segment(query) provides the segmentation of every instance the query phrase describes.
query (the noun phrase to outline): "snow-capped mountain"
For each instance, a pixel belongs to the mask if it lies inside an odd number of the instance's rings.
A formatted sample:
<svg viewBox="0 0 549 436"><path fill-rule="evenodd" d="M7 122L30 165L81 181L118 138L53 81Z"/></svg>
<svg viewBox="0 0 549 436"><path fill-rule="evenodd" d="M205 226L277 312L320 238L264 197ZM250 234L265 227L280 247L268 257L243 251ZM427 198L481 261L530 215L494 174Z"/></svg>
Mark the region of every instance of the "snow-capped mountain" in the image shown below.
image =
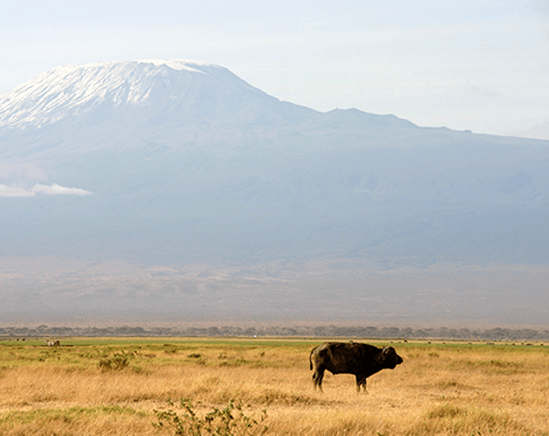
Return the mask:
<svg viewBox="0 0 549 436"><path fill-rule="evenodd" d="M207 106L208 99L217 98L225 100L228 104L236 98L269 99L265 94L249 85L226 69L212 64L175 60L171 61L145 61L101 63L86 65L74 65L58 67L34 78L2 96L0 100L0 126L19 129L44 127L71 117L86 117L99 111L117 113L124 116L124 112L143 111L142 116L152 117L164 113L170 115L189 112L191 107L200 110L201 106ZM220 113L203 113L205 117L216 119Z"/></svg>
<svg viewBox="0 0 549 436"><path fill-rule="evenodd" d="M546 227L549 192L549 142L458 132L443 128L423 128L395 116L370 114L354 109L320 112L269 96L222 67L206 63L174 60L99 63L55 68L0 96L0 198L4 223L0 256L39 254L97 258L109 257L154 262L223 261L298 258L322 255L359 256L380 264L430 264L440 262L548 262Z"/></svg>
<svg viewBox="0 0 549 436"><path fill-rule="evenodd" d="M0 136L6 144L15 135L13 146L0 148L0 156L21 158L38 151L34 145L38 142L41 155L53 154L60 158L64 155L102 148L135 148L140 143L145 145L153 142L179 148L195 143L207 147L220 141L238 146L250 138L271 139L285 135L287 140L300 148L304 145L300 139L294 141L296 135L305 135L326 144L325 134L351 136L368 128L381 129L412 128L413 124L390 115L382 116L355 111L350 112L337 110L327 113L321 113L308 108L279 100L250 85L223 67L201 62L173 60L169 61L150 61L116 62L59 67L45 73L0 96Z"/></svg>

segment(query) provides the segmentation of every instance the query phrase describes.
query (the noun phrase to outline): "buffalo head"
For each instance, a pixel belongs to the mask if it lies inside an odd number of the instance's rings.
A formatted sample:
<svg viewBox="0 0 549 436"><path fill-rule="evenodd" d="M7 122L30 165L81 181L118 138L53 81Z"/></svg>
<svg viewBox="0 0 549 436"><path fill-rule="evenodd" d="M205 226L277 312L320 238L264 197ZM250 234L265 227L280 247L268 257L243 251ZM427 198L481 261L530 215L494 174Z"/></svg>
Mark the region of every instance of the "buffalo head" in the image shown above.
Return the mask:
<svg viewBox="0 0 549 436"><path fill-rule="evenodd" d="M380 360L384 368L390 369L394 369L399 364L403 363L403 359L398 355L393 347L385 347L382 351L380 358Z"/></svg>

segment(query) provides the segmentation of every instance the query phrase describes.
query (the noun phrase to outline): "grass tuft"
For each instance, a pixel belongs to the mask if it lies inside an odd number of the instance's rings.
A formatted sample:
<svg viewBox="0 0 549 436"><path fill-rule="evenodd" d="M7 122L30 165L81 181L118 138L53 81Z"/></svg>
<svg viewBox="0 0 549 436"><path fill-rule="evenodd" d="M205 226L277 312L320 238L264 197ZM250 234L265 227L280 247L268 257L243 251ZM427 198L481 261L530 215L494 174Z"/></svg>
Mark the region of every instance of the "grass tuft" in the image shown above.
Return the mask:
<svg viewBox="0 0 549 436"><path fill-rule="evenodd" d="M129 364L129 360L131 355L123 351L119 353L116 353L110 358L103 359L99 361L98 366L101 370L106 371L119 371L125 369Z"/></svg>

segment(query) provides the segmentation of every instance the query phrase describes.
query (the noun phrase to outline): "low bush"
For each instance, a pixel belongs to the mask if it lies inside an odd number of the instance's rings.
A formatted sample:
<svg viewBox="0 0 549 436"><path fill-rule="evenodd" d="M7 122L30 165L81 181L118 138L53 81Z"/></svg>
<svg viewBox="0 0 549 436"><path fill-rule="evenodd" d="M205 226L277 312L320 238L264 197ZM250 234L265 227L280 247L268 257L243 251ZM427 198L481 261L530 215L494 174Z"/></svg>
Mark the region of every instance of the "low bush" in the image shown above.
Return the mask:
<svg viewBox="0 0 549 436"><path fill-rule="evenodd" d="M214 408L201 418L195 410L200 403L194 404L190 399L181 399L179 406L182 410L180 415L172 409L174 403L168 399L169 410L163 411L153 410L159 422L153 423L153 426L159 430L168 428L174 431L173 435L185 435L200 436L207 435L230 436L253 436L265 434L268 428L262 424L267 416L266 410L263 410L259 421L245 415L242 409L242 404L240 401L230 400L227 406L223 409Z"/></svg>
<svg viewBox="0 0 549 436"><path fill-rule="evenodd" d="M104 371L114 370L116 371L121 370L125 368L129 365L129 357L131 356L123 351L120 353L116 353L110 358L103 359L98 362L98 367Z"/></svg>

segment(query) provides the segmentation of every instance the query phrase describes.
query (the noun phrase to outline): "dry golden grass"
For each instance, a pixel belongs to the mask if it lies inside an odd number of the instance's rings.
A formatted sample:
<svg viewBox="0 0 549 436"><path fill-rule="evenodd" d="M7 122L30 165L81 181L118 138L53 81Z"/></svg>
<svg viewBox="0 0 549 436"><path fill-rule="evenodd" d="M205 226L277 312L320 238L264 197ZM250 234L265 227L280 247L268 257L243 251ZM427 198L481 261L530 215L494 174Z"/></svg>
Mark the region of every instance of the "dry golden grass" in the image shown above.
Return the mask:
<svg viewBox="0 0 549 436"><path fill-rule="evenodd" d="M308 359L310 349L320 341L238 340L142 339L62 341L61 348L46 347L31 343L0 343L0 435L156 435L154 409L161 410L168 408L166 401L186 398L201 402L200 411L204 413L215 407L224 407L230 399L242 400L246 416L258 417L263 409L267 410L268 435L549 435L549 348L540 346L524 347L454 344L393 344L405 362L394 370L386 370L368 378L368 394L356 394L353 376L325 374L323 393L313 391ZM127 357L128 366L121 370L102 370L98 363L117 354Z"/></svg>

